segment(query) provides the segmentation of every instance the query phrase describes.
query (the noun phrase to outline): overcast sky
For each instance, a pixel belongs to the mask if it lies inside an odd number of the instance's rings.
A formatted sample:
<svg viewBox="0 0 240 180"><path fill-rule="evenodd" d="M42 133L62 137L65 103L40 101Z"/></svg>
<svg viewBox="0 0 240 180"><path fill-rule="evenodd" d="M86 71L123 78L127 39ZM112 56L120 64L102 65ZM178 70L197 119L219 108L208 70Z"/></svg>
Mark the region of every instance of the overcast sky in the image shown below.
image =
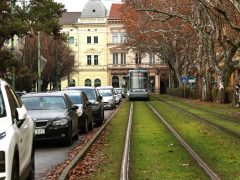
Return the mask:
<svg viewBox="0 0 240 180"><path fill-rule="evenodd" d="M83 6L90 0L54 0L55 2L59 2L65 5L65 9L66 8L68 12L81 12L83 8ZM109 10L112 3L117 3L122 1L120 0L101 0L104 4L107 9Z"/></svg>

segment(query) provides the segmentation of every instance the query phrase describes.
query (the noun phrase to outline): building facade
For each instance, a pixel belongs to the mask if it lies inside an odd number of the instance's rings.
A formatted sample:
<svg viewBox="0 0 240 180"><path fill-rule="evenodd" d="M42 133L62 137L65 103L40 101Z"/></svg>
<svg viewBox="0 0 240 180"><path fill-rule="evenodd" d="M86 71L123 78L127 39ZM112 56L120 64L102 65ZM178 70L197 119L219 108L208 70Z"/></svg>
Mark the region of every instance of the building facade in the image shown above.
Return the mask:
<svg viewBox="0 0 240 180"><path fill-rule="evenodd" d="M60 21L63 25L63 32L68 35L68 43L74 52L76 65L77 69L77 73L70 75L70 80L73 85L80 86L99 86L108 84L107 79L108 79L107 66L107 25L106 21L107 17L107 11L103 4L100 0L89 0L84 7L82 12L68 12L64 14ZM68 82L66 81L61 82L61 87L63 88L68 86Z"/></svg>
<svg viewBox="0 0 240 180"><path fill-rule="evenodd" d="M76 86L101 86L110 85L114 87L122 87L127 88L128 82L127 74L129 69L140 68L148 69L150 73L150 90L157 93L160 92L165 93L168 86L168 75L166 67L162 61L155 54L151 53L139 52L136 50L128 48L125 44L126 36L125 30L121 18L121 8L122 4L112 4L109 14L100 0L89 0L84 7L82 12L66 12L61 19L60 22L64 26L62 31L68 35L68 43L74 52L75 58L76 59L77 73L69 75L72 83ZM66 80L61 83L62 88L67 87L69 83Z"/></svg>

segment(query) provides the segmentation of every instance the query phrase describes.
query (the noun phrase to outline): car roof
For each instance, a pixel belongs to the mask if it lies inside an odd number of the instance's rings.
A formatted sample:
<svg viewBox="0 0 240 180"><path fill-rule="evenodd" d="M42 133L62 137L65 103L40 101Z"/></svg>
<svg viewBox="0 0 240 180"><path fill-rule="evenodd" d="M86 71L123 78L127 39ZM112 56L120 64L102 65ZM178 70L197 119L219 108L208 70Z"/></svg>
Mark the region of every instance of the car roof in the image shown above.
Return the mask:
<svg viewBox="0 0 240 180"><path fill-rule="evenodd" d="M41 97L48 96L64 96L65 93L57 91L58 92L36 92L28 93L24 95L20 96L23 97L38 97L43 96Z"/></svg>
<svg viewBox="0 0 240 180"><path fill-rule="evenodd" d="M5 79L0 78L0 86L1 84L8 85L10 85L6 82L8 81L3 80Z"/></svg>
<svg viewBox="0 0 240 180"><path fill-rule="evenodd" d="M114 87L111 86L101 86L97 87L97 89L110 89Z"/></svg>
<svg viewBox="0 0 240 180"><path fill-rule="evenodd" d="M95 89L95 87L85 86L77 86L73 87L66 87L65 90L74 90L77 89L75 90L80 89Z"/></svg>
<svg viewBox="0 0 240 180"><path fill-rule="evenodd" d="M59 91L59 92L67 94L80 94L85 93L80 90L62 90L64 91Z"/></svg>

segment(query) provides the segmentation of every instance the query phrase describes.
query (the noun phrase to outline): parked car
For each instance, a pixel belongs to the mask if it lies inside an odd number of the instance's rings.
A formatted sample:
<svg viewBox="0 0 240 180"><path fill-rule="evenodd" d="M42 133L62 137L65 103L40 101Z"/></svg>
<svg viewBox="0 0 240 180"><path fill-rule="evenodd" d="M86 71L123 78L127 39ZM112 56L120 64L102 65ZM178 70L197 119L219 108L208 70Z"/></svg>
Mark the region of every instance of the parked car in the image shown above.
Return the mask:
<svg viewBox="0 0 240 180"><path fill-rule="evenodd" d="M96 88L100 95L102 96L104 104L104 109L115 109L116 107L116 101L114 95L114 90L112 86L100 86L102 87L98 87Z"/></svg>
<svg viewBox="0 0 240 180"><path fill-rule="evenodd" d="M127 94L126 89L122 88L113 88L116 89L117 93L122 95L122 98L126 98Z"/></svg>
<svg viewBox="0 0 240 180"><path fill-rule="evenodd" d="M27 109L25 107L16 95L13 90L8 83L1 79L0 80L0 179L2 180L28 179L34 179L34 168L35 138L34 130L35 130L34 122L31 118L27 113Z"/></svg>
<svg viewBox="0 0 240 180"><path fill-rule="evenodd" d="M95 87L83 86L81 87L69 87L65 89L68 90L80 90L84 92L87 96L89 100L92 104L93 116L93 121L97 126L101 126L103 124L104 120L104 105L102 99L102 95L101 97Z"/></svg>
<svg viewBox="0 0 240 180"><path fill-rule="evenodd" d="M19 96L20 98L23 94L24 95L27 93L24 91L15 91L15 94Z"/></svg>
<svg viewBox="0 0 240 180"><path fill-rule="evenodd" d="M114 95L116 103L116 104L120 104L121 98L120 96L122 95L119 95L115 89L114 90Z"/></svg>
<svg viewBox="0 0 240 180"><path fill-rule="evenodd" d="M92 108L92 104L88 99L87 95L84 92L75 90L76 91L61 91L69 96L71 100L74 105L78 106L77 112L78 116L78 127L82 132L86 133L90 130L93 130L93 123Z"/></svg>
<svg viewBox="0 0 240 180"><path fill-rule="evenodd" d="M59 92L52 92L50 93L30 93L22 96L21 99L27 108L30 115L35 122L36 128L35 132L36 140L60 139L64 140L65 144L70 145L72 144L72 139L74 136L78 138L79 133L78 126L78 116L76 111L79 107L73 105L71 100L66 94Z"/></svg>

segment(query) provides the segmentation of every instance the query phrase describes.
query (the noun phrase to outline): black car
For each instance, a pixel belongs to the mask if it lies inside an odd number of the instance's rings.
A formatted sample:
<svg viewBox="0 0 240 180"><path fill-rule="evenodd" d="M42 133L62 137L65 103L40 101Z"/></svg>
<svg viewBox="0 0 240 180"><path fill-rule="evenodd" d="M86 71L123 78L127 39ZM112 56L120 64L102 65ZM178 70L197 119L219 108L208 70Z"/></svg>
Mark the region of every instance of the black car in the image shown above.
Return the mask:
<svg viewBox="0 0 240 180"><path fill-rule="evenodd" d="M61 91L69 96L71 100L74 105L78 106L77 112L78 116L78 126L81 131L85 133L89 132L88 131L93 129L93 123L92 108L92 104L88 99L87 95L83 92L78 90L74 91Z"/></svg>
<svg viewBox="0 0 240 180"><path fill-rule="evenodd" d="M89 100L92 104L93 114L93 121L97 126L101 126L103 124L104 118L104 105L102 101L102 97L99 94L94 87L87 87L83 86L85 87L69 87L65 89L68 90L80 90L86 94Z"/></svg>
<svg viewBox="0 0 240 180"><path fill-rule="evenodd" d="M78 118L76 110L78 109L78 106L74 106L70 98L66 94L57 92L53 92L51 93L32 93L21 96L21 100L25 105L28 110L29 114L35 122L36 129L35 130L36 140L60 139L63 139L67 145L72 145L72 139L75 135L78 139L79 132L78 127Z"/></svg>

